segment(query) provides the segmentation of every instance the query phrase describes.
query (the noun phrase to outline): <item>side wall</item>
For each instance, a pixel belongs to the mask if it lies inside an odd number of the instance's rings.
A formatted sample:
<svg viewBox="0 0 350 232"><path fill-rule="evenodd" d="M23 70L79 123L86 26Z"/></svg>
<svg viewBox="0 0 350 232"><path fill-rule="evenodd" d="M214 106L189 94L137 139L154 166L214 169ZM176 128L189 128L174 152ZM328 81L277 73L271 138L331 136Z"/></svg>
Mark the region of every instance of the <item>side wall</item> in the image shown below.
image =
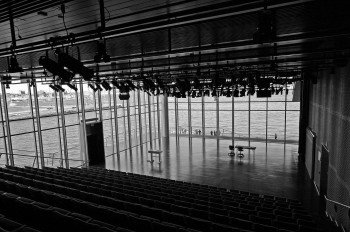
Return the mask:
<svg viewBox="0 0 350 232"><path fill-rule="evenodd" d="M319 188L320 182L320 164L319 155L322 150L322 144L326 145L330 151L329 160L328 179L327 196L331 199L350 206L350 63L346 67L336 68L334 72L329 70L317 72L317 84L310 84L309 107L309 127L317 134L315 157L315 166L314 179L315 183ZM327 211L340 223L349 230L349 225L350 211L340 206L335 207L334 204L327 203Z"/></svg>

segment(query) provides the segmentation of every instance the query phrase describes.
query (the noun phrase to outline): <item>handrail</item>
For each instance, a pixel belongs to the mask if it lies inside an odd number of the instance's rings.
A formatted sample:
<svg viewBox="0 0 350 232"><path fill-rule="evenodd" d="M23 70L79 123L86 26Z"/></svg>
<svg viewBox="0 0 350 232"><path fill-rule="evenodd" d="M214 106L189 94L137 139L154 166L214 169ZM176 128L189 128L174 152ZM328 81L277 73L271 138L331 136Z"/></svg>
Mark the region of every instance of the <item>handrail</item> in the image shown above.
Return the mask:
<svg viewBox="0 0 350 232"><path fill-rule="evenodd" d="M326 197L328 196L324 196L325 200L329 202L331 202L344 207L348 209L350 209L350 206L346 205L336 201L332 200L328 198Z"/></svg>
<svg viewBox="0 0 350 232"><path fill-rule="evenodd" d="M28 155L20 154L12 153L10 154L9 152L8 154L16 156L26 157L30 157L33 158L37 156ZM81 161L83 160L77 159L70 159L70 158L67 160L76 161ZM46 158L48 159L53 157L45 156L42 158ZM54 159L60 160L63 158L52 158ZM0 151L1 156L2 154L6 154L7 153L1 152Z"/></svg>

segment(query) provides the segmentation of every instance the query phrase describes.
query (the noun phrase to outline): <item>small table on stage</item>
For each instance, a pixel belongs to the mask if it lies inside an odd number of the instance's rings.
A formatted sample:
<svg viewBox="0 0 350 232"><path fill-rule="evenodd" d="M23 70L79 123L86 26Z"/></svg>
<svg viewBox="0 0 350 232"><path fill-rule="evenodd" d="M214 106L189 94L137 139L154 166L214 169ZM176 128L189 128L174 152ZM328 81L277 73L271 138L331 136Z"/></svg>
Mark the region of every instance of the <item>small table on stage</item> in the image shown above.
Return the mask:
<svg viewBox="0 0 350 232"><path fill-rule="evenodd" d="M151 157L151 159L146 161L152 163L154 162L153 156L154 154L157 155L158 155L159 165L161 162L161 155L162 151L160 150L149 150L148 153L150 153Z"/></svg>

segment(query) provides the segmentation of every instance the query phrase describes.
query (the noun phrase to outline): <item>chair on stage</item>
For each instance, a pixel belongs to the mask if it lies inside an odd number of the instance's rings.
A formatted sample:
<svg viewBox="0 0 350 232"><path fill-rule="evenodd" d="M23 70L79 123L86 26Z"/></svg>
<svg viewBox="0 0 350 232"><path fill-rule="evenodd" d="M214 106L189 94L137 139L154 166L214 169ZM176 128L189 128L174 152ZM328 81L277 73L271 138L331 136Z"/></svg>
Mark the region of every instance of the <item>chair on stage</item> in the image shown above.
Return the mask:
<svg viewBox="0 0 350 232"><path fill-rule="evenodd" d="M244 158L244 154L242 153L244 148L240 146L236 146L237 150L239 153L238 152L237 157L242 158Z"/></svg>
<svg viewBox="0 0 350 232"><path fill-rule="evenodd" d="M229 147L230 153L229 151L228 156L234 157L235 155L234 149L235 151L235 149L233 145L229 145Z"/></svg>

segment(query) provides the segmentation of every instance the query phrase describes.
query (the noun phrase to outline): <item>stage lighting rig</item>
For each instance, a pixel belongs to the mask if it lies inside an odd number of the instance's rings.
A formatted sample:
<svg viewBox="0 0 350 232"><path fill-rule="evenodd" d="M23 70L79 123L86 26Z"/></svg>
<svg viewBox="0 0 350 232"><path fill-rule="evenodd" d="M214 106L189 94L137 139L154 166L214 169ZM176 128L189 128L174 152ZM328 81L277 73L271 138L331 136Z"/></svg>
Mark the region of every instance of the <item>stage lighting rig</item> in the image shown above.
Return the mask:
<svg viewBox="0 0 350 232"><path fill-rule="evenodd" d="M60 53L59 51L58 56L58 63L63 66L66 67L74 73L76 74L80 74L84 79L84 80L89 81L94 77L94 71L84 66L82 62L76 59L65 53Z"/></svg>
<svg viewBox="0 0 350 232"><path fill-rule="evenodd" d="M267 89L260 89L258 90L257 91L257 98L266 98L271 97L271 90Z"/></svg>
<svg viewBox="0 0 350 232"><path fill-rule="evenodd" d="M23 72L23 68L19 66L19 64L17 60L16 56L12 55L9 60L9 64L8 71L10 73L14 73Z"/></svg>
<svg viewBox="0 0 350 232"><path fill-rule="evenodd" d="M61 91L64 92L65 90L62 86L58 85L55 85L56 88Z"/></svg>
<svg viewBox="0 0 350 232"><path fill-rule="evenodd" d="M242 97L246 96L246 89L245 88L241 90L240 93L240 97Z"/></svg>
<svg viewBox="0 0 350 232"><path fill-rule="evenodd" d="M128 86L130 90L134 90L139 88L133 84L131 80L125 80L125 82Z"/></svg>
<svg viewBox="0 0 350 232"><path fill-rule="evenodd" d="M275 39L276 35L275 25L274 20L274 15L272 11L270 10L265 9L259 12L259 20L256 32L253 34L253 38L254 42L258 43L262 43L271 42Z"/></svg>
<svg viewBox="0 0 350 232"><path fill-rule="evenodd" d="M235 90L233 92L234 97L239 97L239 91L236 87Z"/></svg>
<svg viewBox="0 0 350 232"><path fill-rule="evenodd" d="M45 69L52 73L54 76L58 76L61 80L62 82L66 82L68 83L73 79L74 75L74 74L64 69L63 66L62 66L46 56L43 56L39 58L39 64Z"/></svg>
<svg viewBox="0 0 350 232"><path fill-rule="evenodd" d="M89 86L95 93L98 89L93 86L92 84L88 84L88 88Z"/></svg>
<svg viewBox="0 0 350 232"><path fill-rule="evenodd" d="M112 61L111 60L110 56L107 54L105 41L99 41L97 44L97 51L94 57L94 60L96 63L100 63L101 61L102 60L107 63L108 62Z"/></svg>
<svg viewBox="0 0 350 232"><path fill-rule="evenodd" d="M130 96L129 92L124 92L119 94L119 99L122 100L127 100L131 97Z"/></svg>
<svg viewBox="0 0 350 232"><path fill-rule="evenodd" d="M57 92L61 91L63 92L66 90L64 89L59 85L55 84L50 84L49 87L55 91Z"/></svg>
<svg viewBox="0 0 350 232"><path fill-rule="evenodd" d="M112 88L111 87L106 80L103 80L101 83L102 87L107 91L111 90Z"/></svg>
<svg viewBox="0 0 350 232"><path fill-rule="evenodd" d="M97 91L98 90L103 91L103 90L100 85L101 84L95 83Z"/></svg>
<svg viewBox="0 0 350 232"><path fill-rule="evenodd" d="M73 84L69 83L65 84L70 88L75 91L78 91L77 87Z"/></svg>
<svg viewBox="0 0 350 232"><path fill-rule="evenodd" d="M51 84L50 83L49 87L56 92L59 92L59 90L55 85Z"/></svg>

